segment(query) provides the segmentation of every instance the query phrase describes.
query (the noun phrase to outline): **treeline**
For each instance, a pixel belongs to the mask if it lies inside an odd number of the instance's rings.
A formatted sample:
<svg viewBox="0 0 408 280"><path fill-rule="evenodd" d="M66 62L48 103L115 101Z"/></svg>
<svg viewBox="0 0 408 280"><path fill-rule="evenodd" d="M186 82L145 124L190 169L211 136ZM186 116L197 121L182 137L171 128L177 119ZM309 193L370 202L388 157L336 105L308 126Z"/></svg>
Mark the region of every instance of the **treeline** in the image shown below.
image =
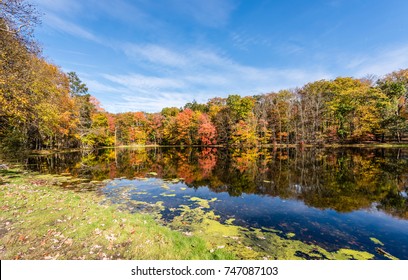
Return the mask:
<svg viewBox="0 0 408 280"><path fill-rule="evenodd" d="M331 80L321 80L307 84L300 88L253 96L230 95L226 98L213 98L203 105L194 101L181 108L165 108L159 113L133 112L114 114L104 111L97 100L90 95L87 88L74 72L64 73L56 66L43 59L32 37L32 26L39 21L34 7L22 0L1 1L0 29L0 138L2 146L9 147L18 146L33 149L92 147L139 144L174 145L212 145L217 144L240 148L276 144L308 144L347 143L403 141L408 129L407 99L408 89L408 69L396 71L378 79L342 77Z"/></svg>
<svg viewBox="0 0 408 280"><path fill-rule="evenodd" d="M238 95L230 95L226 98L213 98L203 105L196 102L188 103L182 108L165 108L159 113L132 112L116 114L107 113L99 108L91 113L90 129L84 135L82 142L89 146L124 145L138 144L143 145L153 144L166 145L212 145L216 144L233 147L244 148L275 144L308 144L382 142L402 142L408 129L407 95L408 83L408 69L389 74L375 81L368 79L357 79L349 77L312 82L300 88L253 96L242 97Z"/></svg>

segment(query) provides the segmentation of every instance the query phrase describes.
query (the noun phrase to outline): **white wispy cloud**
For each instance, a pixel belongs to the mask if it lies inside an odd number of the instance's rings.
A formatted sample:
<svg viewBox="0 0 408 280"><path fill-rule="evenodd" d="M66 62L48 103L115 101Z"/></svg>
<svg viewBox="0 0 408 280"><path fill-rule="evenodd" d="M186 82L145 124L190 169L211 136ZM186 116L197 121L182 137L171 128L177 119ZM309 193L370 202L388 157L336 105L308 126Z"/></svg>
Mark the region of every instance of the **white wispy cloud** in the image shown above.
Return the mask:
<svg viewBox="0 0 408 280"><path fill-rule="evenodd" d="M147 9L143 9L144 6L148 4L148 2L132 0L132 1L119 0L111 1L88 0L86 1L88 9L95 9L109 18L118 21L123 22L127 24L132 24L132 28L151 29L159 28L163 26L161 22L150 14Z"/></svg>
<svg viewBox="0 0 408 280"><path fill-rule="evenodd" d="M88 79L84 80L87 86L94 92L113 94L127 94L131 93L128 89L127 87L115 85L116 86L108 85L107 83L103 83L99 81L90 78L86 78Z"/></svg>
<svg viewBox="0 0 408 280"><path fill-rule="evenodd" d="M159 64L169 66L180 67L184 67L188 62L184 55L178 53L164 47L152 44L146 44L142 45L134 44L125 44L121 47L124 50L125 54L132 58L143 61L147 61L155 64Z"/></svg>
<svg viewBox="0 0 408 280"><path fill-rule="evenodd" d="M103 102L105 109L111 112L126 112L133 111L156 112L160 112L162 108L169 107L180 107L186 103L186 100L184 95L177 92L163 92L159 93L156 93L155 98L134 94L124 93L120 99L113 99L113 100L109 98L109 102Z"/></svg>
<svg viewBox="0 0 408 280"><path fill-rule="evenodd" d="M354 71L356 76L360 77L364 76L368 74L373 74L379 76L389 73L396 70L408 68L408 44L406 45L402 45L395 47L388 47L388 48L379 50L373 54L369 55L361 55L353 59L351 64L348 65L350 70Z"/></svg>
<svg viewBox="0 0 408 280"><path fill-rule="evenodd" d="M53 14L50 13L45 16L45 22L48 27L57 31L72 35L73 36L89 40L98 43L102 43L102 40L97 36L91 32L77 24L74 23L63 19Z"/></svg>
<svg viewBox="0 0 408 280"><path fill-rule="evenodd" d="M183 0L168 0L169 6L175 9L180 13L193 19L200 24L210 27L216 27L225 26L228 22L233 11L235 7L236 3L230 0L208 0L204 1L200 0L191 0L187 1Z"/></svg>
<svg viewBox="0 0 408 280"><path fill-rule="evenodd" d="M107 75L107 74L102 76L109 81L125 86L129 89L133 89L141 91L153 90L172 89L181 89L186 86L182 80L175 79L162 77L148 76L139 74L121 75Z"/></svg>
<svg viewBox="0 0 408 280"><path fill-rule="evenodd" d="M260 46L269 47L269 48L273 46L271 40L260 35L255 35L245 30L241 30L237 31L231 32L230 37L234 46L239 49L244 50L246 51L250 49L250 47L259 45Z"/></svg>
<svg viewBox="0 0 408 280"><path fill-rule="evenodd" d="M64 0L31 0L32 3L43 11L49 12L68 13L74 13L78 12L82 10L82 6L81 1L83 4L83 1L72 0L68 1Z"/></svg>

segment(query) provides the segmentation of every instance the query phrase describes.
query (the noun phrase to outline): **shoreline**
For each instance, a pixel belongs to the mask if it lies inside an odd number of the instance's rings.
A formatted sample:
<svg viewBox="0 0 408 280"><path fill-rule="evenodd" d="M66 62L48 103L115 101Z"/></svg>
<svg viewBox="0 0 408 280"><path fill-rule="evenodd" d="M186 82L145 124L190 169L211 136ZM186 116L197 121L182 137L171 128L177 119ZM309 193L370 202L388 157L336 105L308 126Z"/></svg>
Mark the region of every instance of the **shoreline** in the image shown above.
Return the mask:
<svg viewBox="0 0 408 280"><path fill-rule="evenodd" d="M131 145L111 146L101 147L93 149L89 148L61 149L60 150L54 149L32 150L25 150L31 155L48 155L60 153L66 153L86 151L94 151L104 149L123 149L132 148L136 149L157 148L218 148L227 149L244 150L256 148L257 149L271 149L278 148L276 149L289 148L297 148L301 149L306 148L317 148L321 149L334 148L336 149L341 148L408 148L408 143L360 143L358 144L325 144L321 145L315 144L270 144L260 145L255 147L241 148L222 145L211 145L207 146L199 145L188 145L190 146L182 145Z"/></svg>

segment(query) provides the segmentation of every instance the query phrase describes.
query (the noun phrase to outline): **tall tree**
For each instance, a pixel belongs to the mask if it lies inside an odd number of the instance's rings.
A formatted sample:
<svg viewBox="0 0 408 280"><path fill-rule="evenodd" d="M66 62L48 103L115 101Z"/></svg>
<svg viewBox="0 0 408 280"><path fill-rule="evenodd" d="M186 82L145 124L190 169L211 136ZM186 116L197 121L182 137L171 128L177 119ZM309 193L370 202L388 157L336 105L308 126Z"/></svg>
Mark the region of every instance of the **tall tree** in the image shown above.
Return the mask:
<svg viewBox="0 0 408 280"><path fill-rule="evenodd" d="M91 96L88 92L88 88L81 80L75 72L69 72L68 74L70 92L70 96L75 100L78 112L79 112L79 123L78 127L79 133L81 138L86 138L90 130L92 125L92 121L91 117L94 110L96 110L95 106L91 102Z"/></svg>
<svg viewBox="0 0 408 280"><path fill-rule="evenodd" d="M404 132L408 132L408 115L407 111L408 89L408 69L395 72L388 74L384 78L377 81L377 85L382 91L388 97L390 101L390 105L388 113L384 116L382 125L384 130L393 136L398 140L396 141L401 141ZM383 141L384 139L384 133L383 135Z"/></svg>
<svg viewBox="0 0 408 280"><path fill-rule="evenodd" d="M32 67L32 59L37 53L38 47L32 39L33 26L39 21L38 15L32 5L28 4L24 1L12 0L0 1L0 134L3 144L14 145L27 145L28 141L26 121L33 116L30 87L33 80Z"/></svg>
<svg viewBox="0 0 408 280"><path fill-rule="evenodd" d="M88 94L88 89L86 85L87 84L84 84L75 72L69 72L67 73L69 80L69 84L71 97L75 97L84 96Z"/></svg>
<svg viewBox="0 0 408 280"><path fill-rule="evenodd" d="M199 144L204 145L213 145L217 143L216 138L217 140L217 132L215 127L211 122L208 116L204 113L203 113L199 115L198 120L198 130Z"/></svg>

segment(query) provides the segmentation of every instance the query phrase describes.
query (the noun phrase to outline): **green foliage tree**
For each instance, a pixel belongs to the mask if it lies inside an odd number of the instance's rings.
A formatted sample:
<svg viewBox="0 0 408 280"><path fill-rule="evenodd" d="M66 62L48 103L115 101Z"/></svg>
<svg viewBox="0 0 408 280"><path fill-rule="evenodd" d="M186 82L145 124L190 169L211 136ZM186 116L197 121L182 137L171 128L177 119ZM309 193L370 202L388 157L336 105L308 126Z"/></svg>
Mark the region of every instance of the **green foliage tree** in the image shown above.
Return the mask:
<svg viewBox="0 0 408 280"><path fill-rule="evenodd" d="M406 107L407 103L408 93L408 70L401 70L387 75L384 78L377 81L377 85L380 90L388 97L390 103L389 110L385 113L383 117L382 128L384 133L382 139L384 142L385 135L389 134L399 142L401 141L404 133L408 132L408 115Z"/></svg>
<svg viewBox="0 0 408 280"><path fill-rule="evenodd" d="M226 104L230 111L232 121L237 122L241 120L245 120L252 111L254 106L255 101L254 98L250 97L246 97L242 98L238 95L229 95L226 101Z"/></svg>
<svg viewBox="0 0 408 280"><path fill-rule="evenodd" d="M75 72L69 72L67 73L69 80L69 84L71 97L75 97L87 95L88 93L88 89L86 85L87 84L84 84Z"/></svg>
<svg viewBox="0 0 408 280"><path fill-rule="evenodd" d="M191 109L193 111L198 111L207 113L208 111L208 106L205 104L201 104L199 103L195 100L193 100L193 102L186 103L186 106L185 104L184 109Z"/></svg>

